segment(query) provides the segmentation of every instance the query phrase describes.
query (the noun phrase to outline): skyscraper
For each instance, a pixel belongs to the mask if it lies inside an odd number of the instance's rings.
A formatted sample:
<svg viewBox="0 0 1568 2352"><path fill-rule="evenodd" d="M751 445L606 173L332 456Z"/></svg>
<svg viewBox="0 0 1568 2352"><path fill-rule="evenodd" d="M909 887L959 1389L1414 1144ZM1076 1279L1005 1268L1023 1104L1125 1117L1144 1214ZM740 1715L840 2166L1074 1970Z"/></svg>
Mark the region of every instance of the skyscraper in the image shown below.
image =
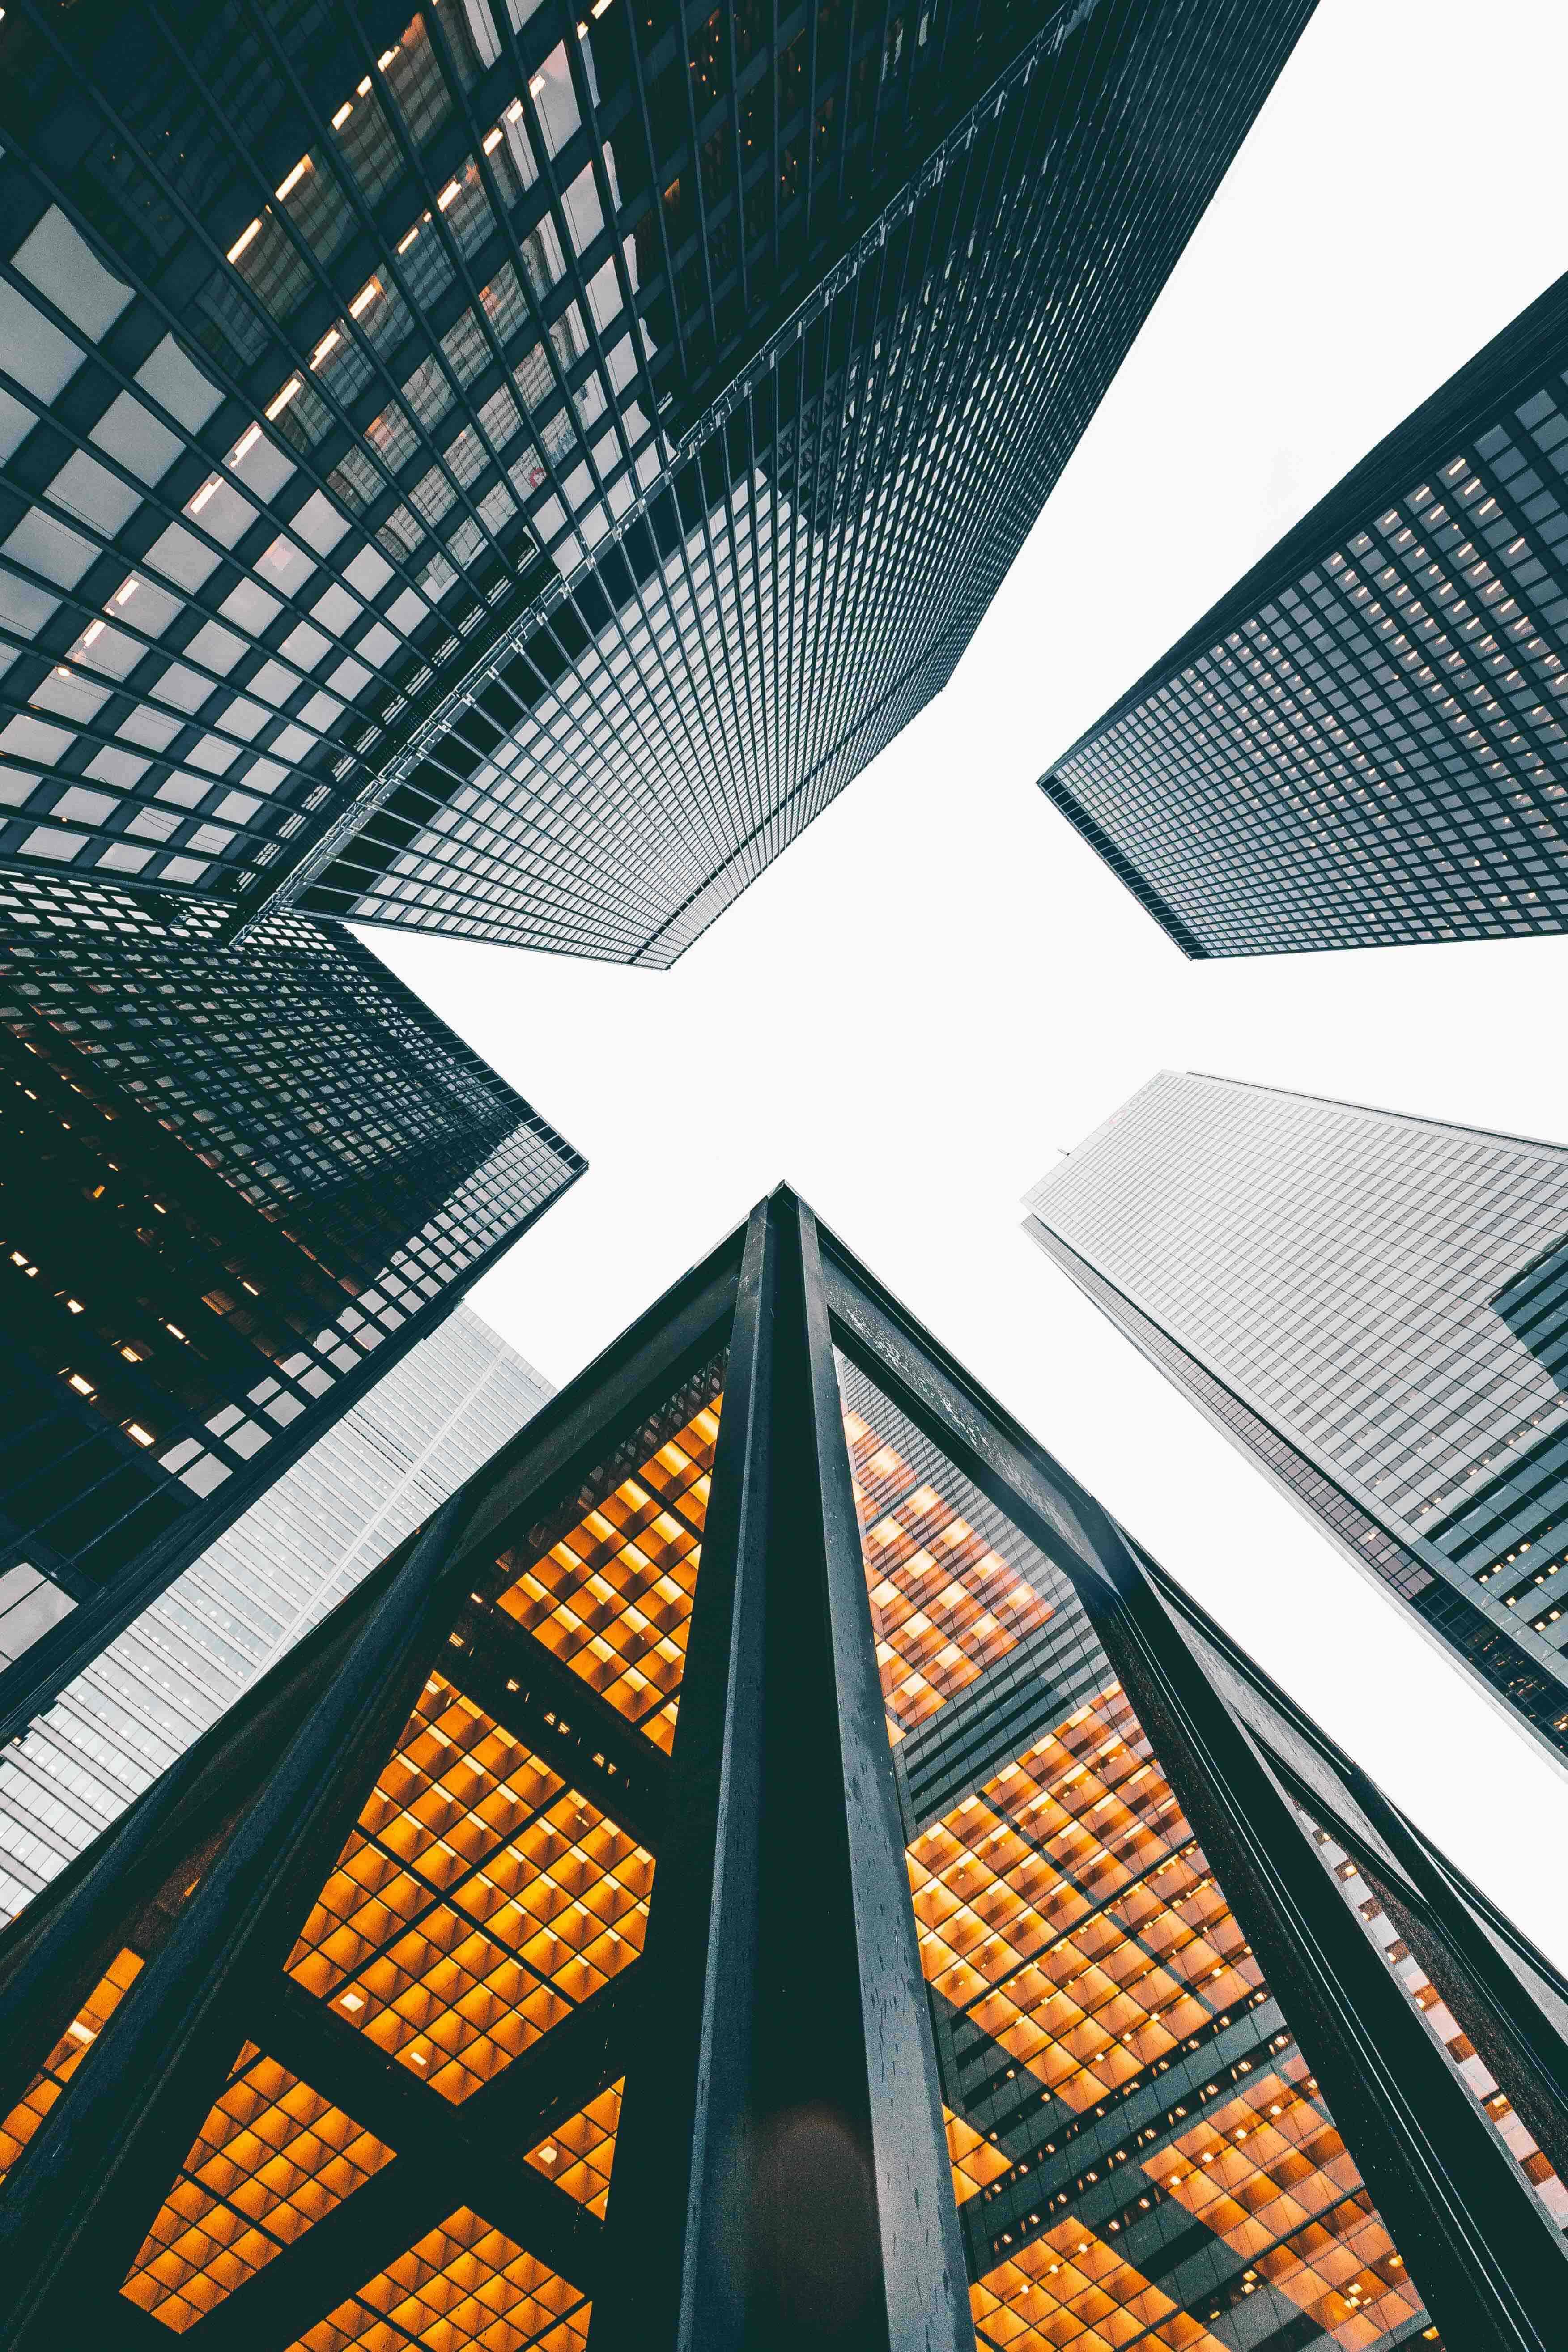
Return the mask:
<svg viewBox="0 0 1568 2352"><path fill-rule="evenodd" d="M667 1L394 8L258 0L68 14L15 0L0 24L4 513L0 511L0 856L191 893L242 926L280 905L651 965L667 965L946 681L1311 11L1311 0L1259 10L1238 0L929 0L869 15L845 0L775 13L745 0L690 19Z"/></svg>
<svg viewBox="0 0 1568 2352"><path fill-rule="evenodd" d="M0 1719L8 1728L89 1659L430 1328L582 1170L579 1155L346 930L290 913L271 918L239 951L217 941L216 910L71 877L0 877L0 1310L6 1407L0 1461Z"/></svg>
<svg viewBox="0 0 1568 2352"><path fill-rule="evenodd" d="M1041 777L1041 787L1189 958L1558 933L1568 926L1568 277L1559 280L1380 444Z"/></svg>
<svg viewBox="0 0 1568 2352"><path fill-rule="evenodd" d="M0 1754L0 1916L14 1915L109 1824L520 1426L552 1392L551 1385L466 1306L458 1306L427 1338L392 1365L365 1394L79 1673L42 1716Z"/></svg>
<svg viewBox="0 0 1568 2352"><path fill-rule="evenodd" d="M1164 1071L1150 1081L1028 1193L1026 1231L1064 1273L1366 1573L1375 1578L1563 1764L1568 1748L1568 1394L1559 1379L1568 1347L1568 1149L1205 1076Z"/></svg>
<svg viewBox="0 0 1568 2352"><path fill-rule="evenodd" d="M196 2326L211 2347L711 2351L1007 2352L1136 2346L1173 2352L1549 2351L1560 2340L1568 2214L1568 1985L784 1190L629 1329L0 1939L9 2030L0 2054L0 2237L16 2352L67 2342L158 2344Z"/></svg>

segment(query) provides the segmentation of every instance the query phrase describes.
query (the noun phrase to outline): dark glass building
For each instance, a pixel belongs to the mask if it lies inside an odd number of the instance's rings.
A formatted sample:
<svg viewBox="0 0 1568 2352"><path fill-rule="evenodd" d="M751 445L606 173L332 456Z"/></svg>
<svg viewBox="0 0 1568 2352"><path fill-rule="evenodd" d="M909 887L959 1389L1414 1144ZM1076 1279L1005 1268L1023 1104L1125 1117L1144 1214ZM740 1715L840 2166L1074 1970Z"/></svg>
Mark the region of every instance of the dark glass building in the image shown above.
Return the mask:
<svg viewBox="0 0 1568 2352"><path fill-rule="evenodd" d="M1028 1193L1026 1233L1112 1322L1380 1588L1394 1597L1562 1766L1568 1762L1568 1148L1208 1076L1162 1071Z"/></svg>
<svg viewBox="0 0 1568 2352"><path fill-rule="evenodd" d="M622 2347L899 2352L1552 2352L1568 2277L1568 1984L784 1191L566 1390L0 1937L8 2028L0 2054L0 2237L16 2352L68 2342L153 2347L177 2333L249 2352L621 2352Z"/></svg>
<svg viewBox="0 0 1568 2352"><path fill-rule="evenodd" d="M270 917L241 950L218 942L216 910L83 880L0 876L0 1311L5 1407L0 1445L0 1719L11 1728L83 1664L373 1385L582 1171L582 1159L346 929L290 913Z"/></svg>
<svg viewBox="0 0 1568 2352"><path fill-rule="evenodd" d="M1260 10L1239 0L917 0L683 9L669 0L249 0L71 9L12 0L0 27L0 857L188 893L243 927L279 905L651 965L667 965L946 681L1307 19L1312 0Z"/></svg>
<svg viewBox="0 0 1568 2352"><path fill-rule="evenodd" d="M1556 934L1568 927L1568 277L1557 282L1366 457L1041 778L1041 787L1189 958Z"/></svg>

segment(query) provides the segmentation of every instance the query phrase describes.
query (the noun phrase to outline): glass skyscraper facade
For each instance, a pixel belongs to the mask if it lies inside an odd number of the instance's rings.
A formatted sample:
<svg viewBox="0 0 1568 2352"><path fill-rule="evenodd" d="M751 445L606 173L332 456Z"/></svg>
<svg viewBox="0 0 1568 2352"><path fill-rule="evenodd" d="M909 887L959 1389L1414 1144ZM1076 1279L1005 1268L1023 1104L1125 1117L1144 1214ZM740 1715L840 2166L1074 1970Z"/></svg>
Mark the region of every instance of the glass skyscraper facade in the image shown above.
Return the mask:
<svg viewBox="0 0 1568 2352"><path fill-rule="evenodd" d="M1568 1399L1559 1379L1568 1334L1568 1149L1195 1074L1160 1072L1027 1194L1027 1233L1109 1318L1363 1570L1374 1577L1562 1761L1568 1756Z"/></svg>
<svg viewBox="0 0 1568 2352"><path fill-rule="evenodd" d="M783 1188L541 1413L339 1613L331 1654L297 1651L205 1746L181 1789L156 1788L0 1939L13 2029L0 2062L0 2218L17 2352L60 2340L201 2341L284 2351L618 2352L623 2346L887 2347L887 2352L1392 2352L1399 2347L1552 2352L1568 2272L1568 1984Z"/></svg>
<svg viewBox="0 0 1568 2352"><path fill-rule="evenodd" d="M1260 11L1237 0L921 0L921 5L724 6L460 0L419 10L284 0L87 13L16 0L0 24L0 858L194 896L242 929L281 905L651 965L668 964L945 683L1311 11L1311 0Z"/></svg>
<svg viewBox="0 0 1568 2352"><path fill-rule="evenodd" d="M552 1388L466 1306L461 1306L397 1363L63 1690L52 1706L0 1753L0 1913L11 1917L111 1822L540 1407Z"/></svg>
<svg viewBox="0 0 1568 2352"><path fill-rule="evenodd" d="M1568 278L1558 281L1365 457L1045 774L1041 787L1190 958L1554 934L1568 928Z"/></svg>
<svg viewBox="0 0 1568 2352"><path fill-rule="evenodd" d="M0 876L0 1312L6 1407L0 1465L0 1715L68 1656L82 1664L425 1333L582 1170L582 1158L347 930L291 913L271 917L241 950L219 942L216 910L84 879Z"/></svg>

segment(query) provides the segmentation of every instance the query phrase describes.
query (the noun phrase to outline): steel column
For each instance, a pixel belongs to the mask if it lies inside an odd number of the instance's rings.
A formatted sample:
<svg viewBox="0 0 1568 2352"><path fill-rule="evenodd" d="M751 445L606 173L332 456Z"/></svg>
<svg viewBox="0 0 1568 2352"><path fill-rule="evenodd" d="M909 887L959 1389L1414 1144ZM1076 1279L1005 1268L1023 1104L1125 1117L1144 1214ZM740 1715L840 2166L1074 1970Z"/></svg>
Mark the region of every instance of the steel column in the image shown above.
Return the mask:
<svg viewBox="0 0 1568 2352"><path fill-rule="evenodd" d="M752 1217L672 1771L670 1811L645 1951L643 2052L628 2069L593 2352L633 2342L689 2352L793 2352L844 2345L897 2352L967 2352L973 2339L927 2000L921 1970L813 1217L784 1188Z"/></svg>

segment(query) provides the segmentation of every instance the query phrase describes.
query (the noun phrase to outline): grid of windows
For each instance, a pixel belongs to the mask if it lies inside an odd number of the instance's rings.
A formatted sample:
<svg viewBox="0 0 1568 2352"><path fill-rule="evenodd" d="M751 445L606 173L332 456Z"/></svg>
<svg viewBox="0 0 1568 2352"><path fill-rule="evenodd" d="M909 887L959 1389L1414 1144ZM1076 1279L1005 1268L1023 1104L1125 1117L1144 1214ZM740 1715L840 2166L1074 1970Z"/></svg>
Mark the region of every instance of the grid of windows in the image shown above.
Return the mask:
<svg viewBox="0 0 1568 2352"><path fill-rule="evenodd" d="M247 2042L237 2058L225 2088L209 2113L121 2287L122 2294L173 2331L183 2334L392 2160L394 2151L289 2070Z"/></svg>
<svg viewBox="0 0 1568 2352"><path fill-rule="evenodd" d="M1310 10L1147 0L923 0L919 11L728 1L700 20L668 5L425 7L380 52L312 0L227 0L191 30L135 12L114 33L18 0L0 23L0 197L16 231L0 260L0 856L207 896L249 919L276 903L650 964L668 964L946 681Z"/></svg>
<svg viewBox="0 0 1568 2352"><path fill-rule="evenodd" d="M1088 1618L1057 1570L1013 1528L1009 1547L1015 1568L1073 1621L1084 1678L1037 1680L1028 1732L1018 1738L995 1665L951 1705L970 1710L989 1748L964 1793L925 1816L913 1794L916 1751L938 1727L916 1727L893 1751L915 1831L908 1850L912 1904L931 2011L980 2352L1102 2352L1132 2343L1199 2352L1238 2339L1268 2352L1312 2341L1362 2352L1437 2336L1224 1891ZM852 1411L894 1475L906 1445L945 1509L965 1519L988 1511L978 1491L858 1372ZM868 1579L876 1573L876 1552L863 1535ZM985 1573L957 1570L978 1595Z"/></svg>
<svg viewBox="0 0 1568 2352"><path fill-rule="evenodd" d="M0 882L0 1318L7 1338L5 1430L0 1444L0 1609L9 1635L13 1583L32 1591L44 1574L75 1601L92 1599L162 1537L210 1538L266 1466L294 1458L583 1168L578 1155L347 931L287 912L272 918L243 950L220 943L213 909L141 900L106 884L21 877Z"/></svg>
<svg viewBox="0 0 1568 2352"><path fill-rule="evenodd" d="M1209 956L1560 932L1568 923L1568 280L1561 281L1370 457L1041 782L1189 954Z"/></svg>
<svg viewBox="0 0 1568 2352"><path fill-rule="evenodd" d="M718 1393L544 1553L505 1551L498 1563L509 1578L496 1603L667 1755L673 1744L722 1399Z"/></svg>
<svg viewBox="0 0 1568 2352"><path fill-rule="evenodd" d="M1559 1148L1195 1075L1160 1073L1027 1195L1032 1228L1058 1262L1237 1444L1255 1454L1353 1559L1395 1591L1550 1742L1568 1753L1568 1401L1554 1374L1563 1309L1552 1267L1568 1220L1568 1152Z"/></svg>
<svg viewBox="0 0 1568 2352"><path fill-rule="evenodd" d="M256 1681L518 1429L549 1395L551 1387L464 1305L376 1381L371 1391L275 1482L0 1755L0 1913L13 1916L113 1821Z"/></svg>
<svg viewBox="0 0 1568 2352"><path fill-rule="evenodd" d="M443 1675L433 1675L303 1928L287 1968L297 1982L455 2105L461 2104L636 1959L642 1948L654 1857Z"/></svg>
<svg viewBox="0 0 1568 2352"><path fill-rule="evenodd" d="M566 2280L466 2207L460 2208L289 2347L289 2352L395 2352L395 2347L437 2347L444 2352L529 2352L536 2345L551 2352L585 2352L592 2305Z"/></svg>
<svg viewBox="0 0 1568 2352"><path fill-rule="evenodd" d="M892 1735L900 1738L1002 1658L1052 1615L1051 1608L984 1535L965 1520L851 1407L844 1415L863 1540L882 1687Z"/></svg>
<svg viewBox="0 0 1568 2352"><path fill-rule="evenodd" d="M1037 1218L1028 1226L1031 1237L1148 1357L1183 1389L1210 1421L1253 1454L1267 1473L1295 1502L1324 1521L1361 1564L1370 1567L1405 1598L1415 1600L1432 1586L1433 1576L1405 1546L1354 1503L1317 1467L1188 1353Z"/></svg>

